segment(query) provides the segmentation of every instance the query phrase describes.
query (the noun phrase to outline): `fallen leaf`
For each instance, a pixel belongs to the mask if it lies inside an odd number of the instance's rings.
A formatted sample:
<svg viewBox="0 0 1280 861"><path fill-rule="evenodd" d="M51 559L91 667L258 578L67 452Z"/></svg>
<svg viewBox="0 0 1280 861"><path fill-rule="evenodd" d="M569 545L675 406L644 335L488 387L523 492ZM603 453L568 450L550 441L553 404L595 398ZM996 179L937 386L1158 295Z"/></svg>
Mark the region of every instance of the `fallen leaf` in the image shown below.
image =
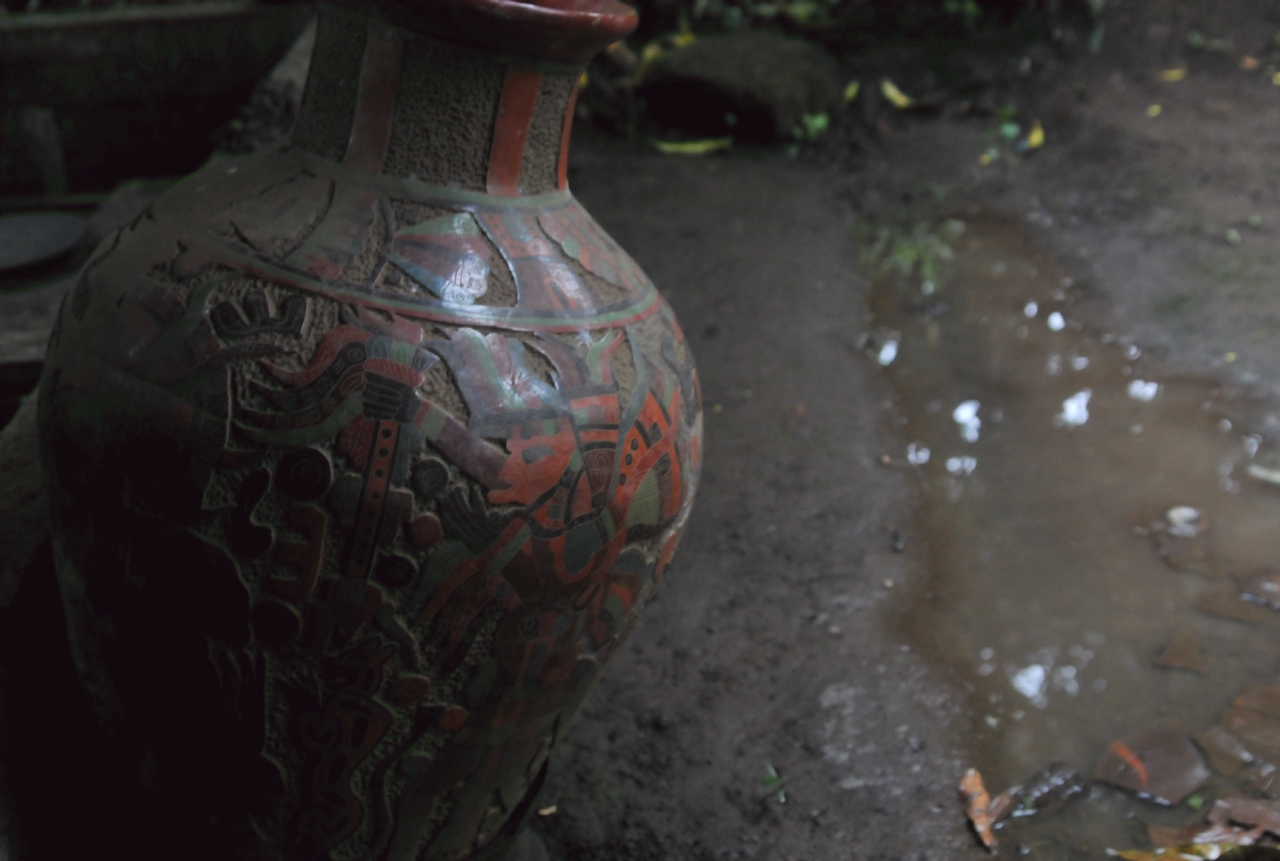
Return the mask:
<svg viewBox="0 0 1280 861"><path fill-rule="evenodd" d="M1159 116L1162 112L1162 106L1159 104L1150 104L1145 111L1148 118L1154 118Z"/></svg>
<svg viewBox="0 0 1280 861"><path fill-rule="evenodd" d="M996 842L989 811L990 797L986 789L980 771L970 767L962 778L959 788L966 803L966 814L981 844L989 850L994 850Z"/></svg>
<svg viewBox="0 0 1280 861"><path fill-rule="evenodd" d="M1257 58L1246 55L1241 58L1240 67L1243 70L1249 71L1256 70L1261 65L1261 61Z"/></svg>
<svg viewBox="0 0 1280 861"><path fill-rule="evenodd" d="M1157 848L1175 848L1197 843L1238 843L1238 838L1246 831L1229 826L1219 826L1210 824L1206 821L1183 827L1167 827L1151 824L1147 825L1148 840Z"/></svg>
<svg viewBox="0 0 1280 861"><path fill-rule="evenodd" d="M1042 125L1039 120L1035 120L1027 137L1027 149L1036 149L1042 146L1045 142L1045 133Z"/></svg>
<svg viewBox="0 0 1280 861"><path fill-rule="evenodd" d="M860 90L860 81L856 80L851 80L846 86L843 93L844 102L849 103L856 99Z"/></svg>
<svg viewBox="0 0 1280 861"><path fill-rule="evenodd" d="M1186 68L1179 67L1162 70L1159 73L1160 80L1167 82L1177 82L1183 80L1186 76L1187 72Z"/></svg>
<svg viewBox="0 0 1280 861"><path fill-rule="evenodd" d="M732 137L687 141L668 141L652 140L652 144L661 153L671 155L682 155L701 156L728 149L731 147L733 141Z"/></svg>
<svg viewBox="0 0 1280 861"><path fill-rule="evenodd" d="M1217 800L1206 818L1212 825L1219 826L1237 825L1252 826L1251 835L1253 839L1234 841L1245 845L1256 841L1265 831L1280 837L1280 802L1240 797Z"/></svg>
<svg viewBox="0 0 1280 861"><path fill-rule="evenodd" d="M881 91L885 97L896 107L900 109L910 108L914 104L914 100L903 92L892 82L887 78L881 79Z"/></svg>

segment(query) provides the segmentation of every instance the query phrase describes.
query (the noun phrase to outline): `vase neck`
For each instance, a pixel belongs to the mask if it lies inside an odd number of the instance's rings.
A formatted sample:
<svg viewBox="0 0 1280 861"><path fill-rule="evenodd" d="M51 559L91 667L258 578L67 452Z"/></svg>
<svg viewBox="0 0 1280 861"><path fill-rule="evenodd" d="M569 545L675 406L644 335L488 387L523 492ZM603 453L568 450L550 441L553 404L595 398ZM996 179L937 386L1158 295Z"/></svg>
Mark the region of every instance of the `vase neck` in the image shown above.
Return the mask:
<svg viewBox="0 0 1280 861"><path fill-rule="evenodd" d="M566 188L566 161L580 67L547 65L461 46L393 27L368 15L334 6L322 6L311 68L292 139L298 145L356 171L405 177L432 184L509 197L545 193Z"/></svg>

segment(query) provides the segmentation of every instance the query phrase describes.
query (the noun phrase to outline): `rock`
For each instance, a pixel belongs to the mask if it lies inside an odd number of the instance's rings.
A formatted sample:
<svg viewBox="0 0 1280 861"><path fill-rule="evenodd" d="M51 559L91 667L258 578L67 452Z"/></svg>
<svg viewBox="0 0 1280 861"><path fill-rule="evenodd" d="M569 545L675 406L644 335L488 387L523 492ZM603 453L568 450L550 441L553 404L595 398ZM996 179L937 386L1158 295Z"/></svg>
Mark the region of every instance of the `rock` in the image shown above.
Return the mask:
<svg viewBox="0 0 1280 861"><path fill-rule="evenodd" d="M662 55L646 71L640 91L654 123L696 136L734 135L739 140L766 142L790 139L802 135L804 115L833 114L842 108L842 85L838 66L827 53L814 44L768 32L752 32L702 39Z"/></svg>
<svg viewBox="0 0 1280 861"><path fill-rule="evenodd" d="M27 399L11 422L0 433L0 609L7 608L17 591L22 575L35 559L39 547L49 534L47 513L42 486L36 423L36 400L34 396Z"/></svg>

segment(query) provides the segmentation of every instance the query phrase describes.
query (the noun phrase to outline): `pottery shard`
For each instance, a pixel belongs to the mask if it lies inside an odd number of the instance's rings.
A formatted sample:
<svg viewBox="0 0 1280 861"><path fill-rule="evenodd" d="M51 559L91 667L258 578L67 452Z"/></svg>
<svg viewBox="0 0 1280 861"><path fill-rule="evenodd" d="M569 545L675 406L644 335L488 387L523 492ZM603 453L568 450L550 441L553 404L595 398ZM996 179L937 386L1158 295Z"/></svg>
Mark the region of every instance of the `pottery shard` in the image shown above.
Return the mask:
<svg viewBox="0 0 1280 861"><path fill-rule="evenodd" d="M814 44L766 32L752 32L702 39L664 54L648 68L641 90L652 119L660 125L677 128L694 135L713 136L732 134L740 139L765 141L795 138L806 114L833 114L842 107L842 85L838 67L830 56ZM733 120L726 123L725 114L732 114Z"/></svg>
<svg viewBox="0 0 1280 861"><path fill-rule="evenodd" d="M1093 778L1126 789L1164 804L1177 804L1209 781L1210 773L1203 759L1190 740L1188 727L1179 721L1167 720L1143 729L1112 743L1094 767Z"/></svg>

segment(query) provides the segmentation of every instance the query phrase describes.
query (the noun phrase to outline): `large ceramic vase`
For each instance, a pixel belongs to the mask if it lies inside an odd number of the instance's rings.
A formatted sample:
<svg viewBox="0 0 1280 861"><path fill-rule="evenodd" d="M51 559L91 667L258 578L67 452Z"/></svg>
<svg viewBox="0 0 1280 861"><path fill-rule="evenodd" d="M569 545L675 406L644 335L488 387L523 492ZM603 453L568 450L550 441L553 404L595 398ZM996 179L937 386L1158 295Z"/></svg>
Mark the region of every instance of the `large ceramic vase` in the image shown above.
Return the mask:
<svg viewBox="0 0 1280 861"><path fill-rule="evenodd" d="M63 306L40 391L41 444L56 533L57 566L75 662L100 713L136 752L144 778L200 840L223 858L453 860L497 855L533 805L551 750L668 566L691 506L700 461L699 383L682 332L653 284L568 193L565 167L575 92L587 57L634 27L634 12L614 0L388 0L363 6L323 8L307 93L290 143L243 160L216 160L175 187L98 249Z"/></svg>

